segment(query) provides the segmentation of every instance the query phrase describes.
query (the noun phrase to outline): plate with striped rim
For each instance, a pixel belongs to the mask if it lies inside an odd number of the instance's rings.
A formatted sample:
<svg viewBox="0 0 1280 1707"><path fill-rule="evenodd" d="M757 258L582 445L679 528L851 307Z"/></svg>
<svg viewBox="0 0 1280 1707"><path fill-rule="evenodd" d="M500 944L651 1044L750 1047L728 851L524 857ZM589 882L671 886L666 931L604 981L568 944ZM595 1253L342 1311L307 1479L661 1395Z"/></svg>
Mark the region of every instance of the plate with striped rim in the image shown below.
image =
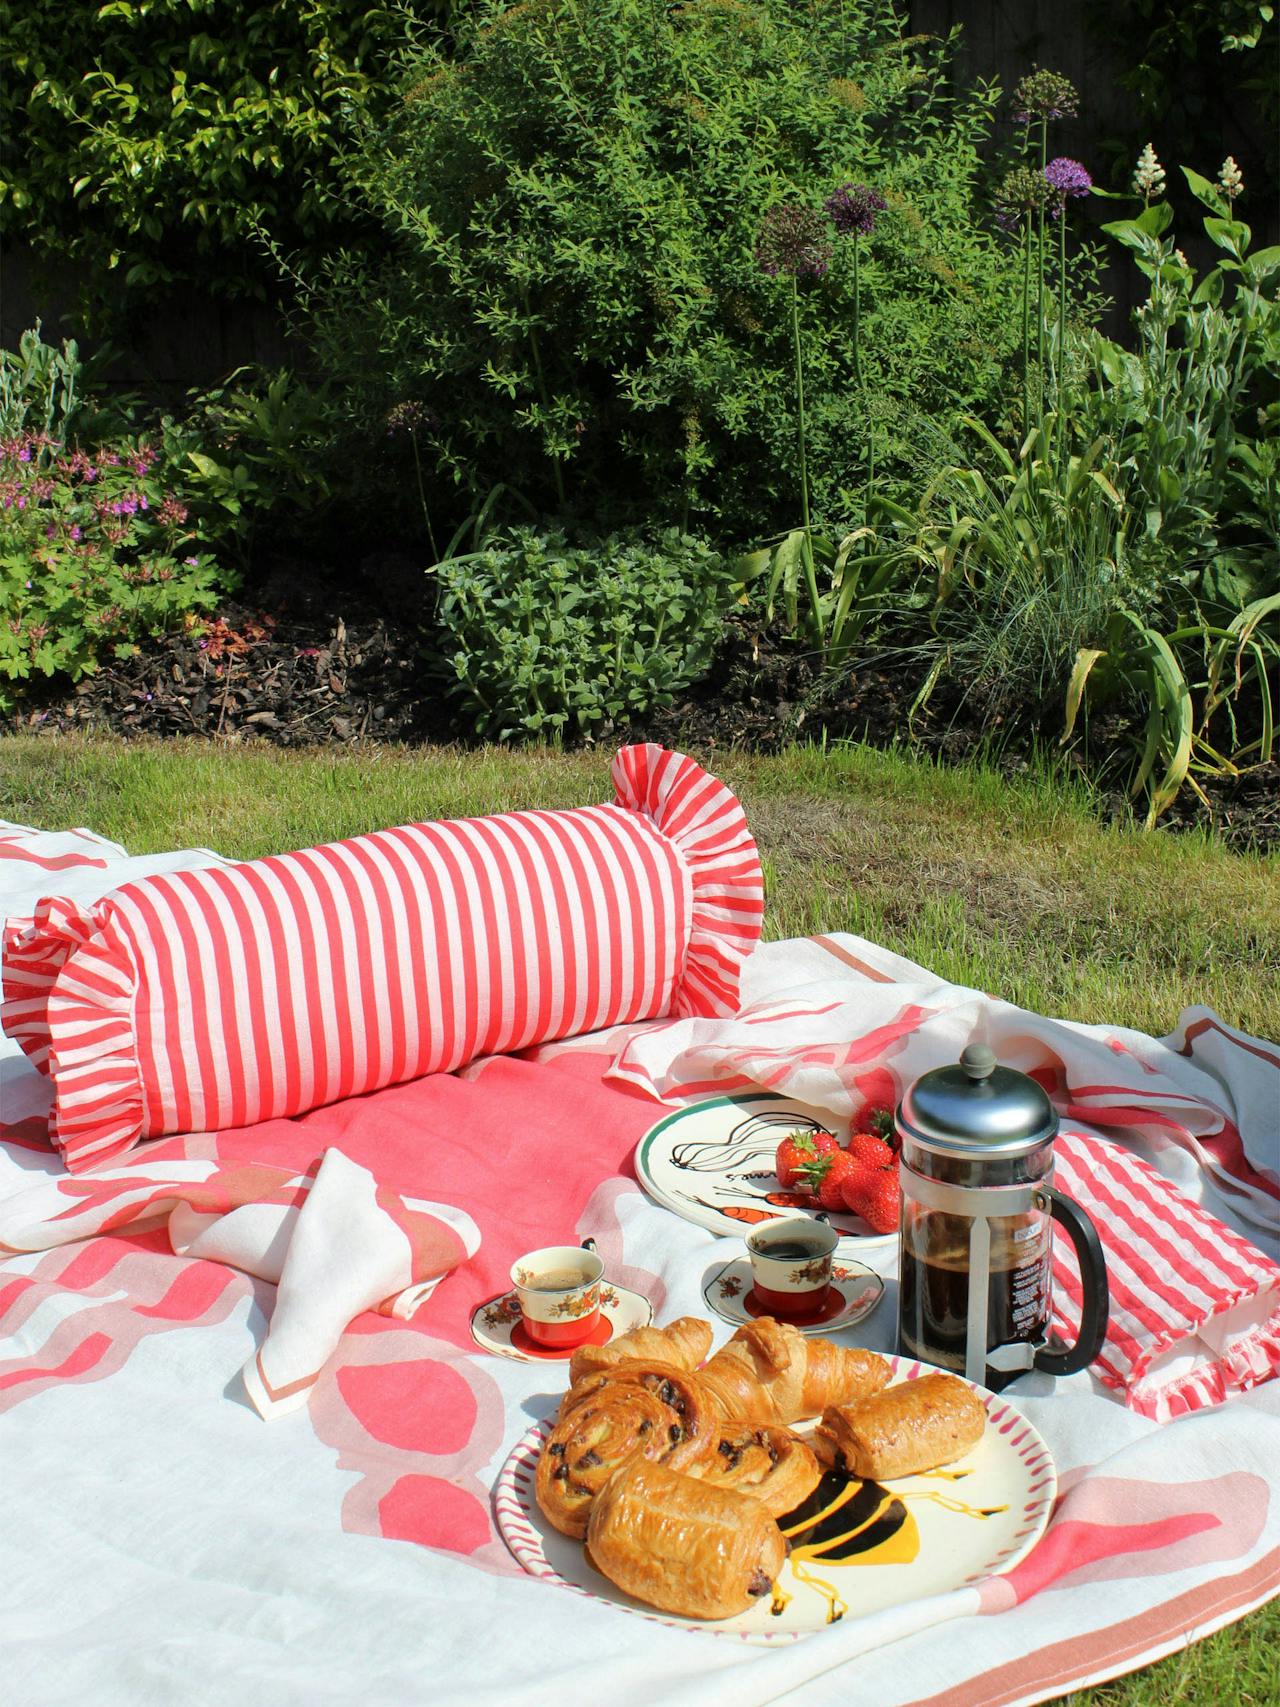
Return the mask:
<svg viewBox="0 0 1280 1707"><path fill-rule="evenodd" d="M843 1143L848 1141L848 1126L792 1100L769 1093L717 1097L693 1104L661 1119L640 1140L633 1159L638 1179L653 1200L683 1218L722 1236L745 1238L755 1226L773 1219L815 1213L818 1207L811 1196L783 1190L775 1172L776 1149L784 1137L796 1131L828 1130ZM851 1247L864 1250L896 1244L899 1233L875 1234L856 1213L838 1211L823 1215Z"/></svg>
<svg viewBox="0 0 1280 1707"><path fill-rule="evenodd" d="M771 1645L799 1640L844 1617L865 1615L975 1585L1012 1569L1031 1551L1047 1526L1056 1494L1057 1474L1049 1448L1032 1424L1006 1399L968 1382L988 1412L985 1434L969 1454L942 1469L878 1485L830 1473L803 1508L779 1521L792 1546L772 1594L746 1613L725 1620L703 1621L662 1612L623 1593L588 1563L582 1546L552 1528L537 1506L534 1490L536 1464L555 1419L534 1425L514 1447L493 1488L496 1522L507 1546L529 1575L666 1625L750 1643ZM938 1371L915 1361L892 1357L894 1384ZM814 1425L812 1419L795 1427L802 1436ZM848 1545L848 1532L857 1531L858 1546ZM829 1514L821 1523L812 1521L815 1510Z"/></svg>

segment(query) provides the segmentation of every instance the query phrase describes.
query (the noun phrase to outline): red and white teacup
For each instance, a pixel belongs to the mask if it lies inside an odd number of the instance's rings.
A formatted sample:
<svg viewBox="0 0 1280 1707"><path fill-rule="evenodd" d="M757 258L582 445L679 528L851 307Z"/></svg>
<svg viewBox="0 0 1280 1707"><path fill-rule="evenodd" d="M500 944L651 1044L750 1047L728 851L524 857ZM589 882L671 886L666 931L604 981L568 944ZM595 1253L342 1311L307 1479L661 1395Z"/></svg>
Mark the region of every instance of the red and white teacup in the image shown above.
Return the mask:
<svg viewBox="0 0 1280 1707"><path fill-rule="evenodd" d="M561 1245L544 1247L522 1255L511 1267L510 1278L519 1300L524 1326L530 1338L546 1347L567 1348L584 1343L596 1329L600 1316L600 1284L604 1266L589 1240L587 1246Z"/></svg>
<svg viewBox="0 0 1280 1707"><path fill-rule="evenodd" d="M840 1237L830 1225L803 1216L770 1221L757 1228L745 1239L752 1269L754 1301L762 1311L783 1320L804 1320L819 1315L827 1303L832 1276L834 1254Z"/></svg>

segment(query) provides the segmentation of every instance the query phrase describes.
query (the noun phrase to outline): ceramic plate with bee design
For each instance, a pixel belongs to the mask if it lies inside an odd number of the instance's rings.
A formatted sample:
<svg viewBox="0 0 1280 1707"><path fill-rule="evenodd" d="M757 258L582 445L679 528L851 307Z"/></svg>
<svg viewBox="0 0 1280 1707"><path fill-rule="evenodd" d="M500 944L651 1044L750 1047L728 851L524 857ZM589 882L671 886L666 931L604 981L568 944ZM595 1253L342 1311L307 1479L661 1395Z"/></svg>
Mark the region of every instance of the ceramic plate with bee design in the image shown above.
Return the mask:
<svg viewBox="0 0 1280 1707"><path fill-rule="evenodd" d="M987 1579L1009 1571L1032 1550L1050 1520L1058 1483L1052 1455L1039 1433L1009 1401L968 1382L988 1413L983 1437L966 1455L938 1470L876 1484L830 1470L801 1506L777 1520L791 1547L776 1583L751 1610L725 1620L701 1621L662 1612L623 1593L588 1563L582 1544L556 1532L539 1510L535 1495L535 1467L555 1418L534 1425L517 1444L500 1472L493 1494L497 1525L507 1545L530 1575L665 1624L752 1643L774 1644L795 1641L835 1623L926 1600L919 1626L981 1611ZM937 1372L917 1361L891 1357L894 1384ZM803 1438L813 1421L793 1425Z"/></svg>

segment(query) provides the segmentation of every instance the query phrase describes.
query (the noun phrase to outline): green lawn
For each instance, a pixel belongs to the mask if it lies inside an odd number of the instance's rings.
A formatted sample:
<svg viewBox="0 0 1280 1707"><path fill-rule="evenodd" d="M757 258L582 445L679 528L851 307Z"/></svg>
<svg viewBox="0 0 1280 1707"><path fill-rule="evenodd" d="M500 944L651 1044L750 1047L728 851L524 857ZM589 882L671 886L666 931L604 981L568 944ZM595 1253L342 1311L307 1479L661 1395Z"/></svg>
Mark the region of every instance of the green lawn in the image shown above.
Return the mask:
<svg viewBox="0 0 1280 1707"><path fill-rule="evenodd" d="M1146 833L1100 826L1085 795L1045 776L1011 782L980 768L943 770L907 757L864 749L800 749L775 757L722 756L713 767L740 793L761 846L769 884L767 934L774 937L844 929L875 939L951 978L1047 1014L1167 1033L1182 1007L1202 1002L1252 1034L1280 1038L1280 857L1230 853L1203 834ZM50 828L87 825L140 852L201 843L233 857L249 857L408 821L521 807L568 805L609 798L609 753L440 749L325 749L304 754L192 741L138 744L68 738L12 737L0 743L0 817ZM1239 1703L1267 1707L1280 1700L1280 1601L1134 1676L1069 1698L1117 1707Z"/></svg>

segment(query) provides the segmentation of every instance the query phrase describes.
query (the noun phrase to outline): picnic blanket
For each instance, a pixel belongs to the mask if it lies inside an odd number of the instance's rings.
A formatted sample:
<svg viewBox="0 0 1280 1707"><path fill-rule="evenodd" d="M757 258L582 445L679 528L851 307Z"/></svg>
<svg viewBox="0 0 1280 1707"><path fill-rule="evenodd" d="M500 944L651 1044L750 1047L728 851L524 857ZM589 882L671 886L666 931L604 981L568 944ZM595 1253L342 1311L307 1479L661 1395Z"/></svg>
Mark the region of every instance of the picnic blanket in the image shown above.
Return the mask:
<svg viewBox="0 0 1280 1707"><path fill-rule="evenodd" d="M1232 1620L1280 1591L1280 1384L1271 1379L1280 1131L1280 1051L1193 1010L1169 1040L1054 1021L951 985L869 943L843 936L769 945L752 959L738 1020L655 1022L483 1062L285 1120L145 1145L122 1165L69 1179L46 1145L47 1086L12 1047L0 1054L0 1241L16 1252L0 1264L0 1445L14 1570L0 1617L9 1700L102 1702L525 1701L767 1702L988 1703L1039 1701L1149 1661ZM777 1652L671 1628L526 1578L495 1531L489 1490L515 1440L557 1404L564 1369L481 1354L468 1331L476 1304L505 1292L511 1259L536 1244L594 1236L612 1281L648 1294L659 1319L701 1312L703 1274L737 1248L652 1204L631 1173L631 1150L657 1118L692 1098L765 1085L841 1115L859 1098L882 1101L982 1030L1003 1059L1038 1074L1057 1102L1073 1160L1097 1145L1155 1196L1173 1186L1200 1210L1204 1256L1253 1268L1229 1309L1193 1308L1149 1362L1058 1380L1029 1373L1006 1391L1054 1450L1062 1495L1046 1536L1011 1574L838 1625ZM50 834L0 826L0 912L20 914L53 889L86 902L133 875L216 861L206 849L136 861L89 832ZM252 1376L275 1344L305 1387L269 1426ZM845 1341L891 1350L895 1304L890 1250L886 1302Z"/></svg>

